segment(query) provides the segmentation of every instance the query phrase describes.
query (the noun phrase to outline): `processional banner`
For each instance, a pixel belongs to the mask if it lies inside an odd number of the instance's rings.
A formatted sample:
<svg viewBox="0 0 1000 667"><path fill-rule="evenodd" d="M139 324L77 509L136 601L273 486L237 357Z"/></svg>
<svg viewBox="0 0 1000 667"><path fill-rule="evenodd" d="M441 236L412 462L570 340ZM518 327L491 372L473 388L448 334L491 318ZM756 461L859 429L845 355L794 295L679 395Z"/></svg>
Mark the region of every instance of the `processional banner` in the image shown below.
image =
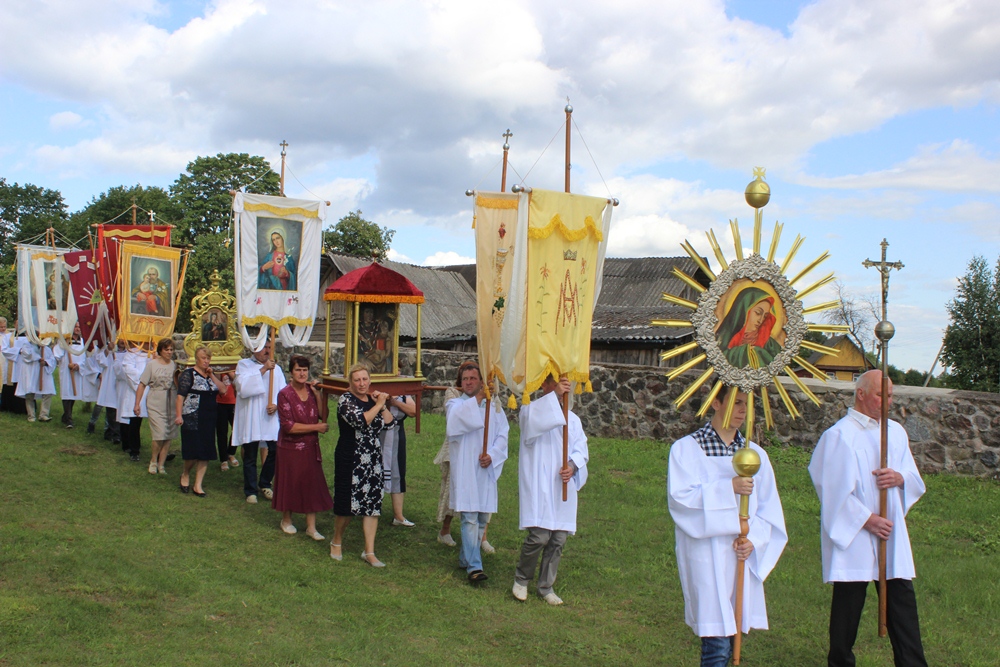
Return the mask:
<svg viewBox="0 0 1000 667"><path fill-rule="evenodd" d="M536 189L521 196L510 293L524 296L512 302L504 319L501 332L501 362L508 378L507 385L527 403L531 393L537 390L548 375L565 376L577 384L576 392L590 391L589 364L591 328L594 307L599 296L607 238L610 227L612 204L606 199Z"/></svg>
<svg viewBox="0 0 1000 667"><path fill-rule="evenodd" d="M96 251L74 251L65 253L64 257L82 336L85 343L85 348L89 348L91 341L96 340L98 346L103 347L114 337L115 329L111 322L107 303L103 297L97 272Z"/></svg>
<svg viewBox="0 0 1000 667"><path fill-rule="evenodd" d="M489 192L476 192L474 220L476 245L477 342L479 365L490 391L494 388L494 379L506 384L506 378L500 360L500 335L509 300L513 261L513 248L517 232L519 198L517 194Z"/></svg>
<svg viewBox="0 0 1000 667"><path fill-rule="evenodd" d="M121 245L128 241L151 244L169 248L172 227L168 225L96 224L98 238L96 262L99 286L113 322L119 322L116 300L118 284Z"/></svg>
<svg viewBox="0 0 1000 667"><path fill-rule="evenodd" d="M77 317L72 291L64 257L68 250L44 246L19 245L17 249L19 316L20 324L29 340L36 344L47 344L54 340L64 345L71 339Z"/></svg>
<svg viewBox="0 0 1000 667"><path fill-rule="evenodd" d="M118 338L134 344L154 345L160 339L173 334L184 278L181 272L181 249L133 242L123 242L119 248L119 266L116 305L119 318Z"/></svg>
<svg viewBox="0 0 1000 667"><path fill-rule="evenodd" d="M319 291L322 227L326 214L325 202L243 193L236 193L232 207L237 216L235 259L235 273L238 317L244 344L254 349L260 349L265 342L268 326L277 329L281 342L286 345L301 345L308 341L315 319ZM262 325L256 339L251 339L245 327Z"/></svg>

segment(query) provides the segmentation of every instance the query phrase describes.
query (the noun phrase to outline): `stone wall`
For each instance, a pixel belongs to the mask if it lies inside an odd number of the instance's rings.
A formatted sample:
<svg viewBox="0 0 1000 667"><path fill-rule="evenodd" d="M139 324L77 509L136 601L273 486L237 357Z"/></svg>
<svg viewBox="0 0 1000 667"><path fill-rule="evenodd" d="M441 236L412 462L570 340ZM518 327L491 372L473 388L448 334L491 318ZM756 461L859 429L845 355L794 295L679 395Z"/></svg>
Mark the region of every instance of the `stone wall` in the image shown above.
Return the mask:
<svg viewBox="0 0 1000 667"><path fill-rule="evenodd" d="M1000 394L899 386L895 388L890 416L905 426L919 468L925 472L1000 477ZM694 430L705 421L694 416L709 388L709 382L678 411L672 402L698 374L690 373L668 383L661 368L608 364L591 366L592 394L576 395L574 408L588 434L601 437L653 439L671 442ZM774 391L769 392L775 424L773 438L781 442L811 450L821 433L843 416L853 403L853 384L847 382L803 380L822 402L817 407L790 381L783 383L802 417L792 420ZM428 385L453 385L458 365L471 355L446 351L422 350L422 370ZM288 351L279 344L275 357L284 369L291 353L304 354L313 360L314 377L323 369L323 344L311 344ZM441 391L425 392L422 405L425 412L440 412L443 408ZM401 373L413 375L415 349L400 349ZM339 374L343 367L343 348L332 348L330 365ZM756 412L759 420L764 419L759 397ZM499 398L506 405L506 393Z"/></svg>

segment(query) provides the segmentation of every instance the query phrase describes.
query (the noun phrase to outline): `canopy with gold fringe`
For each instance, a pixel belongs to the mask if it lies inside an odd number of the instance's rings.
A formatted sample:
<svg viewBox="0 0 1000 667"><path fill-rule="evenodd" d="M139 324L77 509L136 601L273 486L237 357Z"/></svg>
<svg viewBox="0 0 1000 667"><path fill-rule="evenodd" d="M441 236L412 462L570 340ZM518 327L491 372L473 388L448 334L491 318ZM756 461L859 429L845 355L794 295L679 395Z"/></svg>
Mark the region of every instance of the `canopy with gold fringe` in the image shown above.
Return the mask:
<svg viewBox="0 0 1000 667"><path fill-rule="evenodd" d="M234 195L233 207L236 217L235 273L237 305L241 333L245 346L260 350L266 340L268 327L276 327L281 342L287 346L301 345L309 340L315 317L319 290L322 226L326 216L326 202L241 193ZM256 338L251 339L245 327L262 325Z"/></svg>
<svg viewBox="0 0 1000 667"><path fill-rule="evenodd" d="M535 189L519 195L518 218L509 293L518 297L511 299L501 328L500 363L509 389L526 403L548 375L565 376L577 384L575 392L590 391L589 358L593 310L600 292L603 264L613 205L608 199Z"/></svg>

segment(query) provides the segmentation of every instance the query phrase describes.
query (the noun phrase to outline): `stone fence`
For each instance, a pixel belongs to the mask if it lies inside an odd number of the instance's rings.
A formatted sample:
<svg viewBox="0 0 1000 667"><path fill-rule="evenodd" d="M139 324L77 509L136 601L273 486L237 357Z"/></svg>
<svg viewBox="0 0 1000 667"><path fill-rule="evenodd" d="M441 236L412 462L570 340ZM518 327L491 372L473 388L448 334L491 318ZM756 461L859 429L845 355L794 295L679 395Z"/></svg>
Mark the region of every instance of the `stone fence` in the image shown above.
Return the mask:
<svg viewBox="0 0 1000 667"><path fill-rule="evenodd" d="M890 416L905 426L918 467L925 473L941 472L977 476L1000 476L1000 395L979 392L896 386ZM576 395L574 409L588 434L599 437L650 439L672 442L700 426L704 420L694 416L711 384L707 384L679 410L672 403L697 375L693 372L668 383L661 368L608 364L591 366L593 393ZM823 381L803 380L822 402L816 407L790 380L783 383L802 417L791 420L775 391L769 392L774 422L774 440L811 450L821 433L842 417L853 403L853 383ZM422 350L422 372L430 385L453 385L458 366L469 354L435 350ZM279 345L276 356L284 368L291 353L303 354L313 360L314 377L323 369L323 344L311 344L288 351ZM443 392L433 391L424 393L423 411L441 412ZM415 349L400 349L401 373L413 375ZM343 369L343 349L332 348L330 366L338 375ZM756 414L763 419L759 396ZM499 398L506 405L506 393Z"/></svg>

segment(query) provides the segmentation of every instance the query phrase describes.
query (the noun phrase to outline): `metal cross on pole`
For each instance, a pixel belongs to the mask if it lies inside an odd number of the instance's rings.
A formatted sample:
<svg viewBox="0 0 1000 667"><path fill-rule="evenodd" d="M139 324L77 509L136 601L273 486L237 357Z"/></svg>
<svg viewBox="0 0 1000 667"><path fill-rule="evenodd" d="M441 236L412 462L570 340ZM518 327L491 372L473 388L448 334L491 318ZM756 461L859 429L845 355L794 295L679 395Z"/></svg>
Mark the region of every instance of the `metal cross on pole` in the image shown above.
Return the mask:
<svg viewBox="0 0 1000 667"><path fill-rule="evenodd" d="M865 268L877 268L881 275L881 295L882 319L875 327L875 334L881 344L881 406L880 427L881 431L880 446L880 468L886 468L888 464L888 409L889 405L888 352L889 341L895 333L894 327L887 319L887 310L889 275L892 269L901 270L904 265L900 262L886 262L886 252L889 244L884 238L881 244L881 259L878 263L867 259L862 263ZM886 540L880 538L878 548L879 576L879 599L878 632L879 637L885 637L887 633L886 620ZM879 514L884 520L887 516L887 489L880 489L879 498Z"/></svg>

